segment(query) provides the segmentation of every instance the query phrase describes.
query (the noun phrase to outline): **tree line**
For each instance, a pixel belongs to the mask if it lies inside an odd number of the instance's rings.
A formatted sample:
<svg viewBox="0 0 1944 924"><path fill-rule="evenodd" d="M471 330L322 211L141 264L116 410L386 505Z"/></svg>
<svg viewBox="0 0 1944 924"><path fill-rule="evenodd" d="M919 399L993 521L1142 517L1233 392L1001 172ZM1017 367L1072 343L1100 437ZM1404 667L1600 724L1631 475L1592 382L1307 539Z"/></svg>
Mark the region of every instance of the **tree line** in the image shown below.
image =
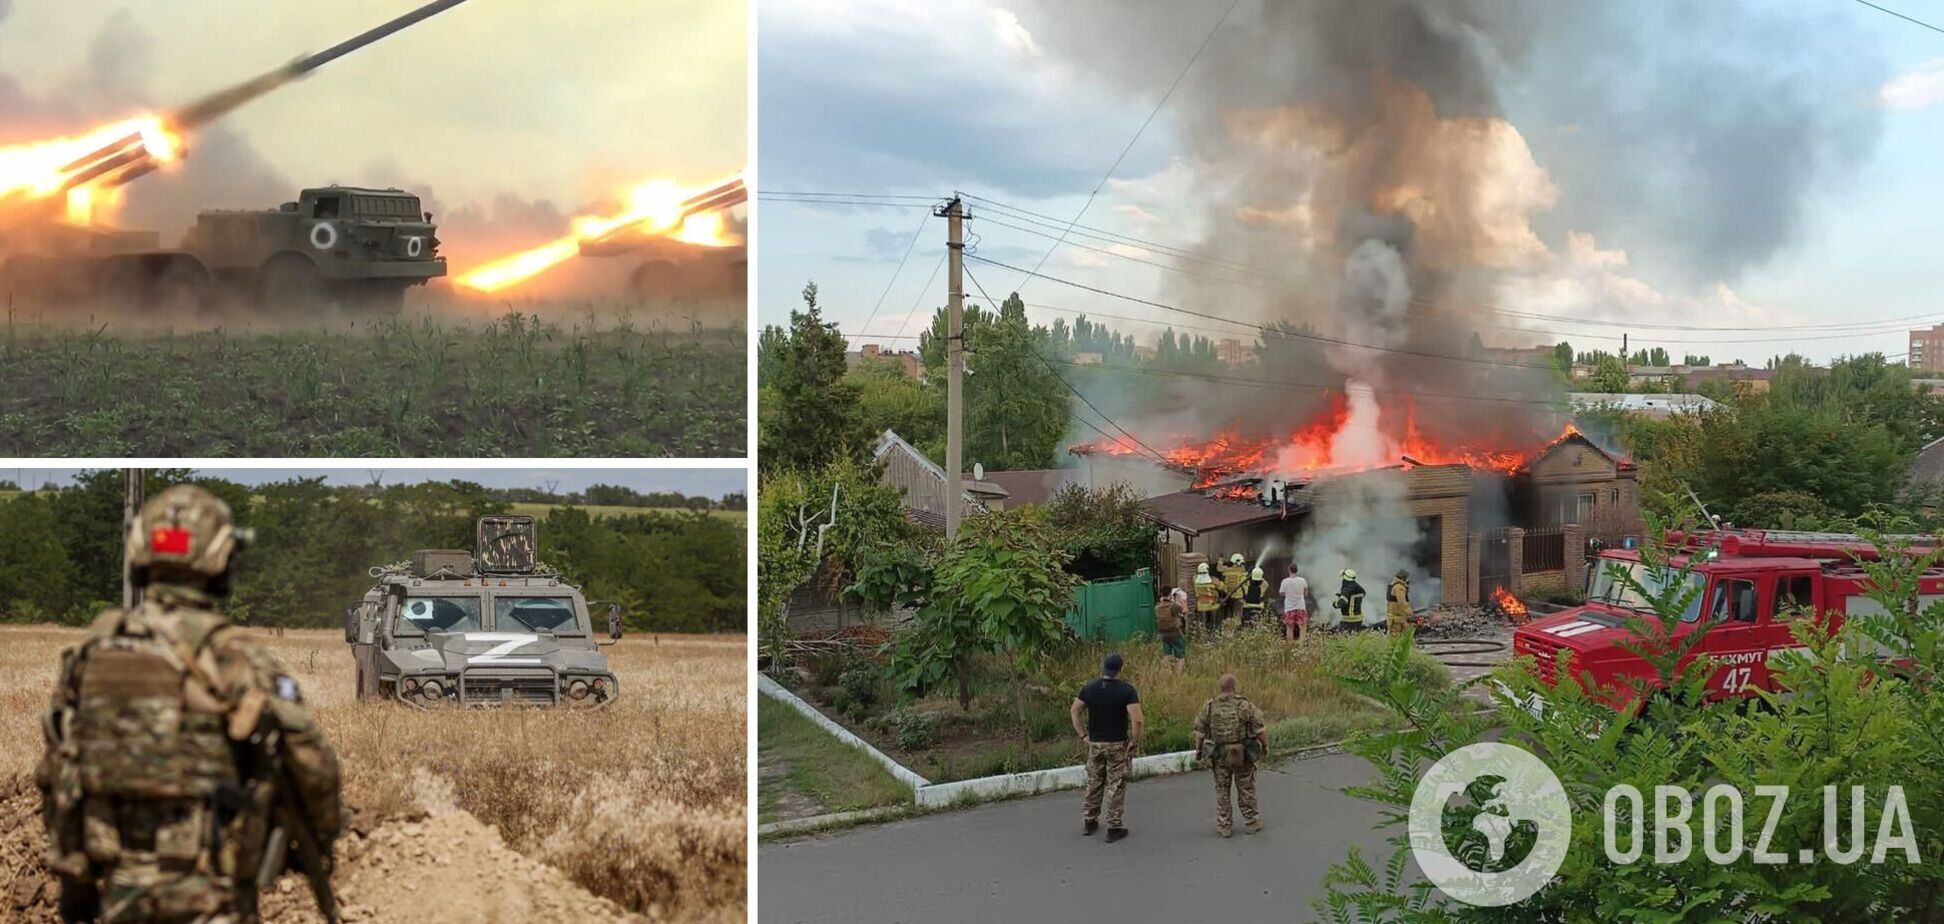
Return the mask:
<svg viewBox="0 0 1944 924"><path fill-rule="evenodd" d="M245 624L308 627L339 626L340 613L373 584L368 568L404 561L418 548L473 548L475 518L513 509L504 492L461 480L367 488L327 485L320 476L251 486L181 470L150 470L146 486L151 495L170 484L196 483L229 502L239 526L253 529L256 541L238 557L228 612ZM630 629L656 631L742 631L746 618L745 536L741 524L700 511L648 511L596 518L578 506L562 505L551 510L539 525L540 559L592 599L622 603ZM82 625L120 600L123 530L122 474L118 469L82 473L73 485L0 498L0 621Z"/></svg>

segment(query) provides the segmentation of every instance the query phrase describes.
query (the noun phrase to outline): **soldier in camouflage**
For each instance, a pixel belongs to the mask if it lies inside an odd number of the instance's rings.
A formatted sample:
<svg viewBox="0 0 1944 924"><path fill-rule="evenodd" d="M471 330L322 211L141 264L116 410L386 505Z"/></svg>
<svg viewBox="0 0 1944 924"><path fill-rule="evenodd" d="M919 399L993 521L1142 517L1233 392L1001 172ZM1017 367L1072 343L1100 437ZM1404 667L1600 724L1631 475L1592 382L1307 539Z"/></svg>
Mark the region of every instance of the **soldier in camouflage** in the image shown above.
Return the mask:
<svg viewBox="0 0 1944 924"><path fill-rule="evenodd" d="M1236 676L1226 673L1219 680L1219 695L1204 704L1194 721L1193 744L1198 755L1211 766L1217 790L1216 826L1223 838L1232 836L1231 786L1239 804L1247 832L1252 834L1261 831L1254 780L1255 764L1267 751L1266 723L1262 711L1238 692Z"/></svg>
<svg viewBox="0 0 1944 924"><path fill-rule="evenodd" d="M288 850L303 861L327 921L336 919L329 897L330 848L343 823L337 758L303 702L296 683L262 648L249 642L217 609L228 590L233 554L248 537L233 525L228 506L200 487L174 486L155 495L130 525L125 550L142 599L130 610L108 610L95 620L82 644L64 652L59 680L43 726L47 749L37 772L49 842L49 865L62 884L61 909L65 921L254 922L259 877L275 877Z"/></svg>

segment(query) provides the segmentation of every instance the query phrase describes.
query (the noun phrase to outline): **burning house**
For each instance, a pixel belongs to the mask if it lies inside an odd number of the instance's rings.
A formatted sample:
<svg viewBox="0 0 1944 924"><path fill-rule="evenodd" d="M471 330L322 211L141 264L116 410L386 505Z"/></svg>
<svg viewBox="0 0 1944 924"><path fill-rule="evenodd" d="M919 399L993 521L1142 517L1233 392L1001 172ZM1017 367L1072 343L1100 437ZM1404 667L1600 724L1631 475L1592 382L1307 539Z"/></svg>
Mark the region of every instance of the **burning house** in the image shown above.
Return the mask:
<svg viewBox="0 0 1944 924"><path fill-rule="evenodd" d="M1418 603L1480 603L1501 589L1524 593L1564 590L1581 585L1587 537L1637 521L1635 468L1570 426L1556 438L1528 452L1461 452L1436 463L1406 455L1390 466L1324 467L1283 475L1276 469L1236 469L1222 461L1269 459L1268 449L1228 442L1199 454L1173 453L1181 462L1160 466L1189 481L1188 487L1148 498L1146 511L1158 526L1163 584L1185 581L1197 563L1241 554L1273 576L1281 574L1292 559L1324 590L1346 566L1377 580L1401 568L1409 572ZM1075 453L1087 457L1108 450L1099 446L1077 446Z"/></svg>

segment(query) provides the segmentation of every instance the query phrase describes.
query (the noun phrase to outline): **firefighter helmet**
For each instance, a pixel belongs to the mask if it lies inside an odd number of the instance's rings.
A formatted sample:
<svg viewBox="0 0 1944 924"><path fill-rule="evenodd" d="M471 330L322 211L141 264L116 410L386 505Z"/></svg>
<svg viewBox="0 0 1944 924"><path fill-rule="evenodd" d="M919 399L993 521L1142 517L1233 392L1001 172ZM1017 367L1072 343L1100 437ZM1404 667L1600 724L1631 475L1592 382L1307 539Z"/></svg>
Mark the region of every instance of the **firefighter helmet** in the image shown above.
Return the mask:
<svg viewBox="0 0 1944 924"><path fill-rule="evenodd" d="M1347 568L1341 572L1341 577L1348 580L1356 580L1357 576L1355 570Z"/></svg>
<svg viewBox="0 0 1944 924"><path fill-rule="evenodd" d="M1210 568L1208 562L1202 562L1197 565L1197 575L1206 575L1210 573Z"/></svg>
<svg viewBox="0 0 1944 924"><path fill-rule="evenodd" d="M1257 567L1252 570L1250 576L1252 580L1262 580L1264 577L1264 569Z"/></svg>
<svg viewBox="0 0 1944 924"><path fill-rule="evenodd" d="M234 526L230 506L205 489L191 485L178 485L166 489L147 501L130 525L125 544L130 565L140 568L167 568L213 578L227 571L230 558L243 538Z"/></svg>

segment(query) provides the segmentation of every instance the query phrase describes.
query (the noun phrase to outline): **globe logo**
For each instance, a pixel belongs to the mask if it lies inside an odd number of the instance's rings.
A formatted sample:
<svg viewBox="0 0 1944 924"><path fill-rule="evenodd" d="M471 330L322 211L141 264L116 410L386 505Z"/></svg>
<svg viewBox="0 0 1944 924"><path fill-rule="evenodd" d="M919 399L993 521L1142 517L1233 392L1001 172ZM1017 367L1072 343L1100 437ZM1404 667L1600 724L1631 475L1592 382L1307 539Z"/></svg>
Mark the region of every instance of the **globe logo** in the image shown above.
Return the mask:
<svg viewBox="0 0 1944 924"><path fill-rule="evenodd" d="M1408 826L1414 858L1429 880L1449 897L1476 906L1500 907L1525 900L1549 882L1562 864L1571 838L1571 807L1560 781L1545 763L1521 747L1489 741L1470 745L1446 755L1430 767L1414 791Z"/></svg>

